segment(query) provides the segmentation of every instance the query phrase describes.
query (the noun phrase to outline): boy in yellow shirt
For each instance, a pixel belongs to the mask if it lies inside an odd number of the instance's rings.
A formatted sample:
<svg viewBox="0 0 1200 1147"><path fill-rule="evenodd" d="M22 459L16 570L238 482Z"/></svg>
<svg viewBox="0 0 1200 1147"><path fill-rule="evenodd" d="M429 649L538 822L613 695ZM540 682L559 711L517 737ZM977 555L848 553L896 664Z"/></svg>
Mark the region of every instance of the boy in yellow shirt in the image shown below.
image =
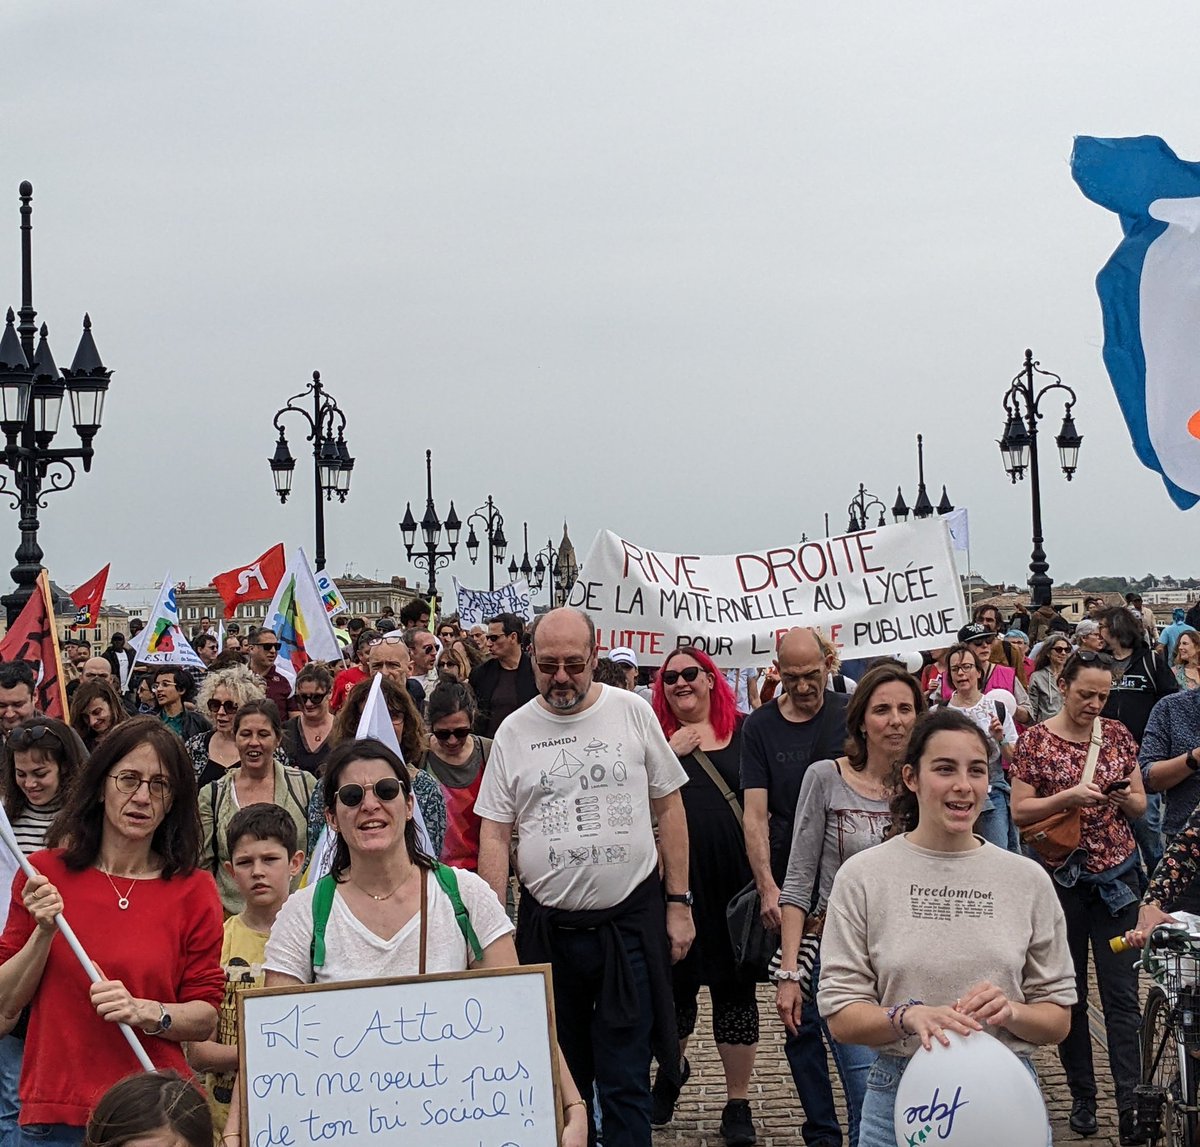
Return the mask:
<svg viewBox="0 0 1200 1147"><path fill-rule="evenodd" d="M275 804L253 804L239 811L228 824L227 839L230 861L225 865L246 905L243 912L225 921L221 960L227 980L215 1039L187 1045L187 1058L194 1070L207 1073L204 1081L211 1098L217 1141L225 1125L239 1064L237 1037L237 994L245 989L264 986L262 965L265 945L279 910L289 894L290 882L301 870L305 853L297 848L297 830L291 814Z"/></svg>

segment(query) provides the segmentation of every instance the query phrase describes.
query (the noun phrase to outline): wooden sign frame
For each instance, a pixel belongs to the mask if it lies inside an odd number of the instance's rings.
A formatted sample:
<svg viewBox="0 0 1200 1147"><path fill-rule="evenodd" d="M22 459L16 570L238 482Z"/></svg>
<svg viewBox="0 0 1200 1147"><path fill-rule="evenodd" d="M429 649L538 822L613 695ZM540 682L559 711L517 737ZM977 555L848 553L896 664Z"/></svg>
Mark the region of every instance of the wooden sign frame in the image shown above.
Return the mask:
<svg viewBox="0 0 1200 1147"><path fill-rule="evenodd" d="M449 981L469 981L485 978L499 978L516 975L542 975L546 1003L547 1033L553 1090L556 1143L562 1139L564 1117L559 1072L561 1060L557 1039L551 964L532 964L487 968L477 968L455 973L444 973L306 984L296 984L248 989L237 993L238 1046L238 1087L241 1109L239 1125L243 1144L249 1144L249 1112L247 1088L245 1025L245 999L293 995L300 996L323 992L410 985Z"/></svg>

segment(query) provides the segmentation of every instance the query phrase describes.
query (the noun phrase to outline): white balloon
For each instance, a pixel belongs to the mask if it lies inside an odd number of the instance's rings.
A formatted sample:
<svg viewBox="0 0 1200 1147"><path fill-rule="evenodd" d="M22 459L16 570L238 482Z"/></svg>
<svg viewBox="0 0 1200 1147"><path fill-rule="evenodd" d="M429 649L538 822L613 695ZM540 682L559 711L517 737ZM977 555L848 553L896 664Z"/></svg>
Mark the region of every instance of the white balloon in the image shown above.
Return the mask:
<svg viewBox="0 0 1200 1147"><path fill-rule="evenodd" d="M896 659L902 663L910 674L919 675L924 666L924 660L920 652L904 652L896 655Z"/></svg>
<svg viewBox="0 0 1200 1147"><path fill-rule="evenodd" d="M951 1045L948 1049L935 1040L929 1053L919 1048L911 1059L898 1086L894 1123L898 1147L1044 1147L1049 1141L1048 1116L1040 1090L1023 1062L998 1039L984 1031L965 1037L946 1032Z"/></svg>

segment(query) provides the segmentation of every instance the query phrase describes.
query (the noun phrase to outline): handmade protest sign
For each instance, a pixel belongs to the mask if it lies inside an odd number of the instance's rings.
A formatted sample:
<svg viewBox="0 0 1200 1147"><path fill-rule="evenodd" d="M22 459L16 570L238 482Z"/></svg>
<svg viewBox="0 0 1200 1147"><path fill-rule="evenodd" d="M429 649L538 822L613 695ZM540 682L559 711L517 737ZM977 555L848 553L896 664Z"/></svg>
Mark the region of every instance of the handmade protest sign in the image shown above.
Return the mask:
<svg viewBox="0 0 1200 1147"><path fill-rule="evenodd" d="M239 1015L243 1142L254 1147L304 1147L316 1143L427 1143L445 1147L556 1147L560 1130L549 966L532 965L424 977L250 990L238 995Z"/></svg>
<svg viewBox="0 0 1200 1147"><path fill-rule="evenodd" d="M664 658L678 644L693 644L708 653L721 668L766 666L773 660L778 637L794 626L819 626L845 657L872 657L949 646L965 619L965 607L945 521L932 519L737 554L721 555L675 554L652 550L607 531L598 532L567 602L589 614L596 625L599 653L625 645L649 660Z"/></svg>
<svg viewBox="0 0 1200 1147"><path fill-rule="evenodd" d="M523 577L492 591L473 590L463 586L453 578L460 625L467 627L486 624L488 620L502 613L511 613L527 621L532 621L533 615L529 585Z"/></svg>

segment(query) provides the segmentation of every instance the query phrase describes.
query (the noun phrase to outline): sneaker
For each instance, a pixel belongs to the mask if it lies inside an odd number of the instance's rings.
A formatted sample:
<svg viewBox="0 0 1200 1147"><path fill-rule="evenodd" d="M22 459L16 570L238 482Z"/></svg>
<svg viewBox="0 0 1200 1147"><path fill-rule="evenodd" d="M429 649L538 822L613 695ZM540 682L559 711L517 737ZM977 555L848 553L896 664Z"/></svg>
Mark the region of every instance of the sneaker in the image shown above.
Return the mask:
<svg viewBox="0 0 1200 1147"><path fill-rule="evenodd" d="M1069 1121L1070 1128L1079 1135L1087 1137L1096 1133L1098 1129L1096 1114L1096 1100L1087 1098L1077 1098L1073 1100Z"/></svg>
<svg viewBox="0 0 1200 1147"><path fill-rule="evenodd" d="M1138 1126L1135 1109L1127 1109L1119 1113L1119 1142L1122 1147L1133 1147L1148 1142L1147 1134Z"/></svg>
<svg viewBox="0 0 1200 1147"><path fill-rule="evenodd" d="M669 1125L673 1117L674 1109L683 1086L690 1078L690 1063L685 1055L682 1066L680 1084L676 1086L665 1078L660 1068L656 1073L651 1092L652 1105L651 1122L651 1129L660 1129Z"/></svg>
<svg viewBox="0 0 1200 1147"><path fill-rule="evenodd" d="M720 1124L720 1133L728 1147L749 1147L757 1142L756 1132L752 1120L749 1101L745 1099L730 1099L724 1107Z"/></svg>

